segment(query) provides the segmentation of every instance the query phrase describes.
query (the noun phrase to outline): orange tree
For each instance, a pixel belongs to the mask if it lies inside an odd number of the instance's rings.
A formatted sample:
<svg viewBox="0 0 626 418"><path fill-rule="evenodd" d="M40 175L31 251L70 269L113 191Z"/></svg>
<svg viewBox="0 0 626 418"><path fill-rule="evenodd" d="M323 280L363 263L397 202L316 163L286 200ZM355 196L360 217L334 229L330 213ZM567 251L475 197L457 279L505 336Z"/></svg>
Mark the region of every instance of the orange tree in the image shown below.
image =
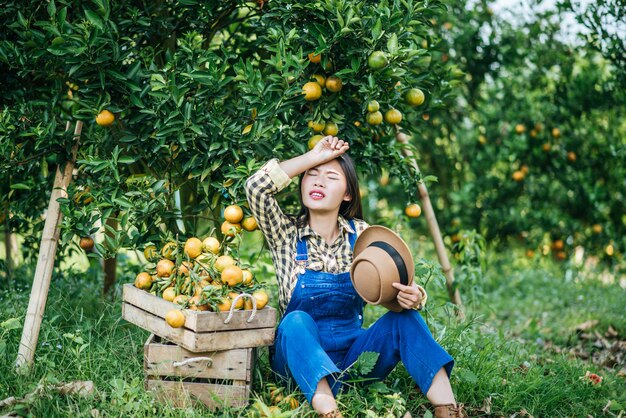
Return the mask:
<svg viewBox="0 0 626 418"><path fill-rule="evenodd" d="M301 2L274 0L267 2L221 1L71 1L52 0L44 4L38 1L8 1L0 12L0 70L4 79L0 108L0 175L10 181L0 184L0 200L10 215L10 228L32 237L26 244L36 247L54 170L67 161L73 142L71 132L65 132L66 122L84 121L75 175L63 206L62 240L66 245L76 236L93 234L98 221L110 221L106 240L95 245L100 254L109 258L121 248L134 248L180 235L205 234L219 219L223 205L246 202L242 187L246 177L270 157L286 158L305 150L311 137L319 131L334 132L350 141L354 158L365 173L377 173L383 165L402 181L408 194L413 194L418 174L404 162L390 123L366 124L368 102L378 100L382 114L394 108L401 112L403 129L415 132L424 112L443 107L451 95L453 73L441 58L438 27L433 24L445 9L440 1L355 1L333 0ZM413 91L408 105L404 96L414 87L425 93L425 103L418 105L420 94ZM312 82L312 91L303 96L303 85Z"/></svg>
<svg viewBox="0 0 626 418"><path fill-rule="evenodd" d="M579 245L610 260L621 257L626 247L626 222L622 207L626 160L625 89L619 46L615 40L607 46L565 39L560 34L563 11L558 9L546 11L515 25L495 15L485 1L471 5L452 3L448 14L435 23L441 28L444 55L439 58L452 60L459 66L450 70L465 75L458 104L440 112L432 111L416 143L425 170L437 174L440 184L432 191L445 232L456 242L459 230L476 228L489 240L515 238L528 247L530 256L540 250L561 259L569 258L574 247ZM592 4L590 9L578 11L582 20L597 16Z"/></svg>

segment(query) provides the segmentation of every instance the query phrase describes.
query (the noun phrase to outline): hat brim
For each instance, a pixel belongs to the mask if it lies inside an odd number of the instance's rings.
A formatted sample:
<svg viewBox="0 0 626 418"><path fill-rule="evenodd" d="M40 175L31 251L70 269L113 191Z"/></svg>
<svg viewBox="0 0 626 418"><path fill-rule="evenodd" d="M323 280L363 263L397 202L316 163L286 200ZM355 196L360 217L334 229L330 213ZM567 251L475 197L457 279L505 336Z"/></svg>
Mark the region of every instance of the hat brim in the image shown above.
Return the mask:
<svg viewBox="0 0 626 418"><path fill-rule="evenodd" d="M389 244L396 249L404 261L407 270L408 278L408 285L412 284L414 278L415 268L412 254L407 244L400 236L390 229L379 225L373 225L364 230L358 237L355 243L353 253L353 258L355 258L372 243L378 241L383 241Z"/></svg>

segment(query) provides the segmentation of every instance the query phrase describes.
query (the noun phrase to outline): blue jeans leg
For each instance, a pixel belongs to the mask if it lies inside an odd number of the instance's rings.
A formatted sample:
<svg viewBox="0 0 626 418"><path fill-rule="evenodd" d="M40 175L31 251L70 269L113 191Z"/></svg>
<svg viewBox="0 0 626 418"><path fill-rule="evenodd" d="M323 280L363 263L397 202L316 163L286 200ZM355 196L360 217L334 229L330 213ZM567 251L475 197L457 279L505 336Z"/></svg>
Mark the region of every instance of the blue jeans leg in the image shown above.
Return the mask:
<svg viewBox="0 0 626 418"><path fill-rule="evenodd" d="M435 340L420 314L414 310L406 310L398 313L389 311L380 318L355 341L348 351L341 366L342 370L348 368L358 357L363 352L372 351L380 354L376 364L374 368L367 378L383 379L392 371L398 361L402 361L405 367L422 392L426 394L432 383L434 375L444 366L449 377L455 361Z"/></svg>
<svg viewBox="0 0 626 418"><path fill-rule="evenodd" d="M286 378L293 377L310 404L319 381L329 375L340 371L321 346L318 328L311 316L305 312L295 310L284 316L278 328L275 340L275 352L272 361L272 369L277 373Z"/></svg>

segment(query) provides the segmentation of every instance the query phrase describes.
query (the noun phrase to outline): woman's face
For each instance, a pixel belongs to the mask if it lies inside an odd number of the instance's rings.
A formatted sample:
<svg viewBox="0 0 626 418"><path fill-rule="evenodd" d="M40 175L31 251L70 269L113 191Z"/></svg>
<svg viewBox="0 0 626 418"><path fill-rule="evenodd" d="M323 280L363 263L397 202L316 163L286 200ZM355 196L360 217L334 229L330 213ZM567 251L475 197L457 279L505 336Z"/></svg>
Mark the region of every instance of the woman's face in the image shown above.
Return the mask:
<svg viewBox="0 0 626 418"><path fill-rule="evenodd" d="M351 196L347 192L347 181L341 166L337 160L333 160L312 168L306 171L302 179L301 190L303 204L312 212L327 212L338 211L342 202L351 200Z"/></svg>

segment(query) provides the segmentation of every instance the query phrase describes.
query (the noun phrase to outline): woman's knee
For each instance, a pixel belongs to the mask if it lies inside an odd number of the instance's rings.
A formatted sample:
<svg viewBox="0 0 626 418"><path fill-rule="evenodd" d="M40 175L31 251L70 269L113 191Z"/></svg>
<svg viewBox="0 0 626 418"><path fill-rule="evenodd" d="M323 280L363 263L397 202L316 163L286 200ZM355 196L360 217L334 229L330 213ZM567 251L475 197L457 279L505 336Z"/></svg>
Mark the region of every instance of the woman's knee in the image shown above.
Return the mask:
<svg viewBox="0 0 626 418"><path fill-rule="evenodd" d="M283 333L291 334L292 332L296 332L301 333L308 330L312 332L317 332L317 327L312 317L307 313L303 311L296 310L291 312L284 316L280 323L279 327Z"/></svg>

